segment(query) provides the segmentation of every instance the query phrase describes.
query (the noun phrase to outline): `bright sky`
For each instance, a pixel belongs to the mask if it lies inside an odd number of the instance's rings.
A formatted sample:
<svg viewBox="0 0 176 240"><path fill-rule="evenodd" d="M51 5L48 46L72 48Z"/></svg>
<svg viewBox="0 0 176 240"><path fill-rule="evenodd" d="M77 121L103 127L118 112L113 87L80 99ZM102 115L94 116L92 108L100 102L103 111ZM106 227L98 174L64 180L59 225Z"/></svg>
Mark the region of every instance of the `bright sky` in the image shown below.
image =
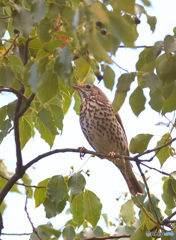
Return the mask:
<svg viewBox="0 0 176 240"><path fill-rule="evenodd" d="M64 154L58 154L42 160L27 171L29 175L33 180L33 184L36 184L40 181L48 177L59 174L68 175L70 172L70 166L74 166L75 171L82 169L85 171L90 168L90 177L87 177L87 183L86 188L96 193L103 204L103 208L102 213L107 213L111 221L117 223L115 219L118 215L120 207L124 200L115 201L120 196L122 192L129 192L124 180L118 169L111 163L106 160L101 160L97 158L89 158L88 154L80 161L79 154L73 153L66 153ZM159 40L162 40L168 34L172 35L175 22L175 14L176 4L175 0L166 1L162 0L153 0L153 8L148 8L148 15L155 15L157 18L157 26L154 35L150 30L146 22L145 16L141 18L142 23L138 25L138 29L141 36L135 45L150 45ZM151 141L150 148L156 147L156 143L168 129L166 127L154 125L161 121L166 121L148 106L146 111L140 114L138 118L134 116L128 104L128 98L120 110L120 114L130 143L131 138L140 133L150 133L157 136ZM25 199L25 195L9 194L6 199L7 208L3 217L5 227L3 232L10 233L16 233L31 232L32 230L24 211ZM57 137L54 144L53 149L60 148L77 148L83 146L91 151L91 148L84 137L79 124L79 118L73 110L73 102L64 120L64 128L62 136ZM31 140L24 149L23 154L24 164L33 158L40 154L50 150L48 146L40 137L37 132L35 138ZM3 142L0 146L1 157L10 170L14 172L15 166L15 149L13 135L13 131ZM120 66L130 71L135 71L135 64L138 58L138 53L142 50L132 50L123 48L118 50L116 61ZM35 226L49 222L45 217L43 209L39 208L35 209L33 201L28 200L28 210L31 218ZM149 185L152 193L159 197L162 192L161 184L162 186L161 175L153 171L149 171L148 176L150 176ZM62 214L50 220L58 229L64 225L66 220L70 219L68 215ZM0 94L0 105L6 104L13 98L8 94ZM107 95L110 100L113 101L114 93L104 88L103 82L98 85ZM173 171L171 162L172 158L163 166L163 170L169 172ZM11 239L15 240L19 239L28 240L28 237L14 237L1 236L2 240L7 240ZM157 159L151 163L151 167L161 168ZM123 72L117 67L116 72L118 78ZM134 170L138 176L138 170L134 166ZM132 89L136 88L134 83Z"/></svg>

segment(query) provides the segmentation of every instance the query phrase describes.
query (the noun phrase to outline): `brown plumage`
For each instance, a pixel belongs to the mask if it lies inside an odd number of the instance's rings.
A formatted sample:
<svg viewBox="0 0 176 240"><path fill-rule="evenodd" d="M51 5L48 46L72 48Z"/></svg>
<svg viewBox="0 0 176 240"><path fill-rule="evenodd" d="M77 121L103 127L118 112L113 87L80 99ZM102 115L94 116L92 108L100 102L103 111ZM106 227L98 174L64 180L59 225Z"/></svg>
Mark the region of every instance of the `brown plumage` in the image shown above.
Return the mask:
<svg viewBox="0 0 176 240"><path fill-rule="evenodd" d="M96 152L103 154L109 155L113 155L112 153L129 156L129 152L127 140L124 128L119 114L113 115L113 109L111 103L103 92L97 87L93 85L89 84L76 85L72 84L72 87L76 89L79 94L81 99L80 116L80 124L83 132L90 145L93 147ZM137 194L143 194L144 190L143 189L136 178L132 170L131 164L129 160L121 159L114 159L109 156L109 160L114 162L114 164L118 167L125 179L132 195Z"/></svg>

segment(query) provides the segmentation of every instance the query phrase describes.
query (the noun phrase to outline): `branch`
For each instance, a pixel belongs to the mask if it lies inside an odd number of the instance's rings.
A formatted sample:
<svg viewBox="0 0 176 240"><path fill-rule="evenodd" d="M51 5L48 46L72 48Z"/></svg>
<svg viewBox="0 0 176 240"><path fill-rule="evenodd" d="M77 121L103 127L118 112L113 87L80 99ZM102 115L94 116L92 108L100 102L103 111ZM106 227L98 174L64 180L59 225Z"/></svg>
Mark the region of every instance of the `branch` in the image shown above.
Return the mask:
<svg viewBox="0 0 176 240"><path fill-rule="evenodd" d="M81 239L82 240L100 240L113 239L128 238L132 237L130 236L132 235L119 235L115 236L111 236L99 237L93 237Z"/></svg>
<svg viewBox="0 0 176 240"><path fill-rule="evenodd" d="M11 45L10 46L3 55L4 56L6 56L15 44L16 41L19 36L20 32L18 32L13 41Z"/></svg>
<svg viewBox="0 0 176 240"><path fill-rule="evenodd" d="M23 64L26 65L28 61L28 46L30 41L36 38L37 38L37 36L30 38L29 36L25 42L24 49L24 60Z"/></svg>
<svg viewBox="0 0 176 240"><path fill-rule="evenodd" d="M144 174L142 171L141 167L140 166L140 162L136 162L137 166L142 177L146 187L149 200L155 214L156 220L157 218L157 222L160 226L161 224L159 218L154 205L152 201L151 196L147 182Z"/></svg>
<svg viewBox="0 0 176 240"><path fill-rule="evenodd" d="M137 159L142 156L150 153L156 151L158 151L165 147L169 145L173 142L176 141L176 138L173 138L173 139L165 144L164 144L161 146L148 150L142 153L135 156L134 159ZM151 159L147 160L142 160L143 162L146 161L151 162L149 161L153 160L153 156Z"/></svg>
<svg viewBox="0 0 176 240"><path fill-rule="evenodd" d="M19 124L19 115L18 117L20 110L20 109L22 102L22 97L19 97L18 100L15 110L14 117L14 128L15 138L16 150L17 162L17 166L16 171L19 172L20 172L20 171L22 167L22 162L21 145L20 139ZM24 94L24 87L22 86L20 90L21 93Z"/></svg>
<svg viewBox="0 0 176 240"><path fill-rule="evenodd" d="M18 117L20 118L27 110L30 106L30 105L33 100L35 96L35 95L33 92L30 97L28 97L30 98L26 100L26 104L25 106L21 111L20 113L19 111Z"/></svg>
<svg viewBox="0 0 176 240"><path fill-rule="evenodd" d="M30 188L46 188L46 186L42 186L30 185L22 183L16 182L14 183L17 185L18 185ZM0 177L8 181L10 181L10 178L8 178L0 174Z"/></svg>
<svg viewBox="0 0 176 240"><path fill-rule="evenodd" d="M27 208L27 203L28 195L28 191L26 194L25 208L24 208L27 215L27 217L32 227L33 231L40 240L42 240L42 239L39 235L36 229L35 228L33 223L29 215Z"/></svg>
<svg viewBox="0 0 176 240"><path fill-rule="evenodd" d="M157 169L149 166L141 162L140 163L140 164L152 170L154 170L164 175L170 176L170 174L163 171Z"/></svg>
<svg viewBox="0 0 176 240"><path fill-rule="evenodd" d="M26 101L27 101L27 99L22 92L19 91L13 88L0 88L0 92L7 92L14 93L17 97L21 97L22 98Z"/></svg>

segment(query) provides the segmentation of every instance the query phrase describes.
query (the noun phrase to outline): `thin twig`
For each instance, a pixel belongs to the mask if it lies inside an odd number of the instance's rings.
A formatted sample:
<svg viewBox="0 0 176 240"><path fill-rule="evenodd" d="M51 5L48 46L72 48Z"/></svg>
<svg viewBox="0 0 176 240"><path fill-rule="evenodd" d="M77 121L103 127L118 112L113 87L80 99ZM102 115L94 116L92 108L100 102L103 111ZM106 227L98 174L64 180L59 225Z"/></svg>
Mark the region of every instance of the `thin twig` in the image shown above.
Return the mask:
<svg viewBox="0 0 176 240"><path fill-rule="evenodd" d="M33 231L40 240L42 240L42 239L39 235L35 227L34 226L34 225L29 215L27 208L28 192L27 191L26 195L25 208L24 209L27 215L27 217L32 227Z"/></svg>
<svg viewBox="0 0 176 240"><path fill-rule="evenodd" d="M11 45L10 46L3 55L4 56L6 56L15 44L16 41L19 36L20 32L18 32L13 41Z"/></svg>
<svg viewBox="0 0 176 240"><path fill-rule="evenodd" d="M126 69L125 69L118 64L113 60L113 63L120 69L128 73L130 72Z"/></svg>
<svg viewBox="0 0 176 240"><path fill-rule="evenodd" d="M13 88L0 88L0 92L7 92L14 93L17 97L21 97L22 98L26 101L27 101L27 99L22 92L19 91Z"/></svg>
<svg viewBox="0 0 176 240"><path fill-rule="evenodd" d="M93 237L81 239L82 240L100 240L113 239L128 238L132 237L130 236L132 235L119 235L115 236L111 236L97 237Z"/></svg>
<svg viewBox="0 0 176 240"><path fill-rule="evenodd" d="M157 213L154 205L152 201L151 196L147 182L144 174L142 171L141 167L140 166L140 162L136 162L136 164L142 177L146 187L149 200L152 207L157 221L159 225L161 225L160 222L160 220Z"/></svg>
<svg viewBox="0 0 176 240"><path fill-rule="evenodd" d="M149 166L145 164L142 162L140 162L140 164L152 170L154 170L164 175L170 176L170 174L163 171L157 169Z"/></svg>
<svg viewBox="0 0 176 240"><path fill-rule="evenodd" d="M46 186L42 186L30 185L22 183L17 182L14 184L18 185L31 188L46 188ZM8 181L11 179L9 178L8 178L0 174L0 177Z"/></svg>

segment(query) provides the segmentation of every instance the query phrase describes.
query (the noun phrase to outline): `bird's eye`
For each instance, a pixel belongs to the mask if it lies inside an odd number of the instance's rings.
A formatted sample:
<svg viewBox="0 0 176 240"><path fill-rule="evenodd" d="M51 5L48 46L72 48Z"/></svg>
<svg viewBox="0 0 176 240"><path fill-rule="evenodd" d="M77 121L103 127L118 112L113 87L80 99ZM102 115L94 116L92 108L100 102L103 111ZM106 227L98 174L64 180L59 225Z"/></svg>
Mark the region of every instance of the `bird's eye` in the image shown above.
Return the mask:
<svg viewBox="0 0 176 240"><path fill-rule="evenodd" d="M89 89L91 88L91 85L86 85L86 88Z"/></svg>

